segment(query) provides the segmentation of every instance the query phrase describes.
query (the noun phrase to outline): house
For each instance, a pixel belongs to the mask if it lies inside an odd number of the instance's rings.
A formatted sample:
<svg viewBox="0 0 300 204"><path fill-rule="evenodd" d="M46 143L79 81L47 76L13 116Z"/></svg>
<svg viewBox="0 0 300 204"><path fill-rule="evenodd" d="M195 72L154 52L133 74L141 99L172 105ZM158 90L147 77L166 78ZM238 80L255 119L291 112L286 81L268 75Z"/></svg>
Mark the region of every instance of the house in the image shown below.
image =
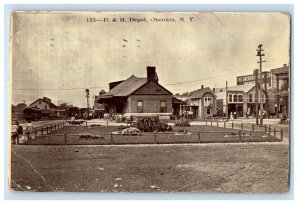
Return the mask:
<svg viewBox="0 0 300 204"><path fill-rule="evenodd" d="M187 100L187 105L189 109L193 112L193 118L204 119L210 117L212 117L216 112L216 97L214 93L209 87L204 87L202 84L201 89L192 92Z"/></svg>
<svg viewBox="0 0 300 204"><path fill-rule="evenodd" d="M289 72L289 66L285 63L282 67L271 69L271 73L273 77L274 98L273 103L270 107L272 109L272 107L277 117L281 115L285 115L289 116L289 108L290 110L289 103L289 98L290 94L289 87Z"/></svg>
<svg viewBox="0 0 300 204"><path fill-rule="evenodd" d="M58 107L50 101L52 100L46 97L43 97L38 99L29 105L29 107L33 108L40 109L42 113L42 117L46 118L51 117L57 117L57 111Z"/></svg>
<svg viewBox="0 0 300 204"><path fill-rule="evenodd" d="M172 99L172 104L173 114L174 118L172 119L178 119L182 117L185 109L186 107L186 102L173 96Z"/></svg>
<svg viewBox="0 0 300 204"><path fill-rule="evenodd" d="M236 113L237 115L241 117L245 117L248 115L253 115L254 117L256 110L256 98L258 101L258 103L260 103L258 91L256 95L256 89L254 85L252 84L245 84L243 85L236 86L230 87L228 87L226 92L226 88L216 88L215 90L215 94L217 98L216 102L217 106L217 108L223 111L225 114L227 109L228 111L228 115ZM264 90L263 89L262 97L263 107L265 111L266 105L266 94ZM228 102L226 104L226 100L227 98Z"/></svg>
<svg viewBox="0 0 300 204"><path fill-rule="evenodd" d="M143 78L137 77L133 75L125 80L114 82L109 83L110 90L106 93L97 97L94 101L100 104L104 104L105 112L111 114L119 114L125 117L154 116L158 116L162 119L170 119L172 112L172 93L165 88L159 84L157 75L155 67L149 66L147 68L147 78Z"/></svg>

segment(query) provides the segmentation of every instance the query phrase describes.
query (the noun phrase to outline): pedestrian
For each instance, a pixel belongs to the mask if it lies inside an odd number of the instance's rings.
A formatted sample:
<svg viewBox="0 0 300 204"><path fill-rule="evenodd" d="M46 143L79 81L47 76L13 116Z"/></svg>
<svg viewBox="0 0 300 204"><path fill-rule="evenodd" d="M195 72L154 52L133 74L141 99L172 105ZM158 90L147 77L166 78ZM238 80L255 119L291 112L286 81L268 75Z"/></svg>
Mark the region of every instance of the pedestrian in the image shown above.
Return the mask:
<svg viewBox="0 0 300 204"><path fill-rule="evenodd" d="M19 138L18 133L18 121L16 122L13 124L12 123L11 132L11 142L12 144L16 144L16 142L18 145L18 136ZM15 141L17 140L17 142Z"/></svg>
<svg viewBox="0 0 300 204"><path fill-rule="evenodd" d="M20 122L16 121L17 129L17 138L16 138L17 140L17 144L19 144L19 139L22 134L23 136L23 127L18 123Z"/></svg>
<svg viewBox="0 0 300 204"><path fill-rule="evenodd" d="M31 139L30 135L33 129L33 125L32 125L31 121L28 121L28 123L25 130L25 134L27 137L29 141Z"/></svg>

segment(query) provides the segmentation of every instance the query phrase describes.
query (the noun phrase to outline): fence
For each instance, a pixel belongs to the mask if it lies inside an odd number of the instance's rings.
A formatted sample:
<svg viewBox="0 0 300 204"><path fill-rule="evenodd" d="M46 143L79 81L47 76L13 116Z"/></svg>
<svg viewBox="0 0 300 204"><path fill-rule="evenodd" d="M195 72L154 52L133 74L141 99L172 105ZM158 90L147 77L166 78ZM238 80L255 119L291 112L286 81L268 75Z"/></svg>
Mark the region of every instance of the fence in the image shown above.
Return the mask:
<svg viewBox="0 0 300 204"><path fill-rule="evenodd" d="M190 134L179 133L169 132L152 132L142 133L139 135L124 135L120 133L103 133L95 137L95 135L90 133L90 137L80 137L86 133L73 134L71 133L66 133L54 135L47 136L49 139L38 138L34 140L29 141L25 144L52 145L112 145L135 144L180 144L187 143L185 144L200 143L231 143L254 142L266 142L281 141L277 136L281 136L282 140L282 131L274 130L275 137L271 134L266 135L264 131L257 131L254 133L250 131L243 131L239 130L237 131L204 131L190 132Z"/></svg>
<svg viewBox="0 0 300 204"><path fill-rule="evenodd" d="M232 129L243 130L248 130L254 132L260 131L263 132L263 131L268 133L268 135L272 135L273 133L273 136L278 137L280 134L281 141L283 138L283 129L279 130L274 127L272 129L271 125L264 125L262 126L250 123L239 123L220 121L216 120L216 121L209 120L211 121L206 120L205 123L206 125L211 126L228 128Z"/></svg>
<svg viewBox="0 0 300 204"><path fill-rule="evenodd" d="M91 141L87 142L78 141L74 143L74 139L69 139L76 135L68 133L58 142L53 141L53 144L75 144L79 143L97 144L161 144L184 143L220 143L233 142L278 141L283 141L283 130L279 130L266 125L261 127L254 124L244 123L232 123L217 121L206 121L206 124L212 126L222 127L226 128L226 131L202 131L190 130L193 131L191 135L178 133L177 136L174 132L170 133L165 132L165 133L160 132L152 133L142 133L142 136L137 136L107 133L101 133L100 135L106 138L105 142L99 140L94 142ZM62 121L62 122L50 124L34 128L29 135L36 137L49 134L64 127L74 125L87 126L91 127L93 125L98 126L99 124L95 123L91 125L86 121L77 121L74 123L71 121ZM109 126L109 121L102 121L100 126ZM26 144L31 144L36 143L32 141ZM29 136L27 140L31 140ZM19 144L18 140L17 144Z"/></svg>
<svg viewBox="0 0 300 204"><path fill-rule="evenodd" d="M52 133L52 132L63 128L69 124L65 121L60 122L56 123L55 123L44 125L37 127L32 128L32 130L28 132L30 133L25 136L27 136L27 140L31 140L33 138L31 137L36 137ZM16 139L16 144L18 144L20 143L19 139L20 141L19 135ZM24 131L23 134L26 134Z"/></svg>

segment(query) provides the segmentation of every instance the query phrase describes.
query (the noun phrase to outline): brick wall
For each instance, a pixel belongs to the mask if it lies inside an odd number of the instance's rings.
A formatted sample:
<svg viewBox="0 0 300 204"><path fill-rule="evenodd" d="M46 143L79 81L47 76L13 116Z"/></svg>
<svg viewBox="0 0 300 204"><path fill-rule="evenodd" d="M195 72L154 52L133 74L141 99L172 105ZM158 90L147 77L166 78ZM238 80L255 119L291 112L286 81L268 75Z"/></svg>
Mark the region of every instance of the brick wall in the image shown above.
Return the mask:
<svg viewBox="0 0 300 204"><path fill-rule="evenodd" d="M160 103L163 99L164 100L167 102L167 113L172 113L172 96L170 95L133 95L129 97L129 99L127 100L130 104L131 102L130 107L127 108L127 113L137 113L137 102L138 100L142 100L143 102L143 113L160 113Z"/></svg>

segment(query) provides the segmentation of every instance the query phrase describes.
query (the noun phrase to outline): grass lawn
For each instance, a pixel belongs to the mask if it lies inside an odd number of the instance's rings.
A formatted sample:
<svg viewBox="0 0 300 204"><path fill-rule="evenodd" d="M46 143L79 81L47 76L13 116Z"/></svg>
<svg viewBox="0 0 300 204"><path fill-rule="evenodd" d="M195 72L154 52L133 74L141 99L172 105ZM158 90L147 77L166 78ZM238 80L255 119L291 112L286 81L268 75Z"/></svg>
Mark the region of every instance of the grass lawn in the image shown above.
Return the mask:
<svg viewBox="0 0 300 204"><path fill-rule="evenodd" d="M107 126L96 126L92 127L80 126L68 126L56 131L55 131L48 135L40 136L23 144L40 145L61 145L65 144L64 134L67 134L67 142L66 144L71 145L91 144L98 145L119 144L154 144L155 142L158 144L183 143L199 143L199 137L198 133L200 130L200 143L235 143L240 141L238 133L240 131L234 129L210 126L202 126L180 127L173 127L174 131L165 133L157 133L155 138L153 133L143 133L139 136L135 136L113 135L112 139L110 132L118 131L118 127ZM279 141L279 139L269 135L264 132L253 132L245 130L241 132L241 142L252 142ZM96 139L83 139L78 137L84 133L89 133L103 137L102 138ZM178 134L180 130L188 130L192 134L186 135L174 135L175 131Z"/></svg>
<svg viewBox="0 0 300 204"><path fill-rule="evenodd" d="M12 145L11 164L11 186L14 191L57 191L80 192L253 192L257 193L278 192L286 192L289 188L288 180L289 170L289 145L281 143L233 143L231 144L157 145L138 145L90 146L86 145L82 146L74 145L63 146L17 145Z"/></svg>

